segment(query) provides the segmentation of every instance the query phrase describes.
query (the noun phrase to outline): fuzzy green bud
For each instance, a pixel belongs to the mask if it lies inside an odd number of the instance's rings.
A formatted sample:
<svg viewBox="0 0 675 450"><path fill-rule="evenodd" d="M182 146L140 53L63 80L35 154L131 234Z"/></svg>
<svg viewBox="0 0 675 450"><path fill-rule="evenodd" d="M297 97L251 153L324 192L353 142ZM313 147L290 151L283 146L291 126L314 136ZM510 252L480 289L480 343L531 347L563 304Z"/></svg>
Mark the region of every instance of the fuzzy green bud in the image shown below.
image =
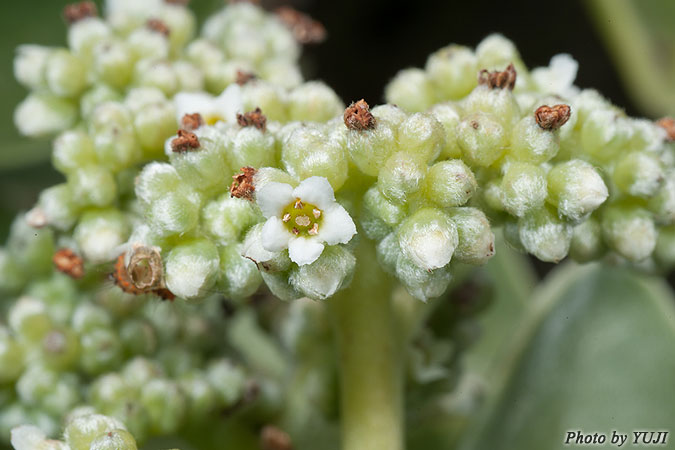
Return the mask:
<svg viewBox="0 0 675 450"><path fill-rule="evenodd" d="M397 152L389 158L378 175L378 187L385 197L392 201L400 203L405 203L408 197L418 191L418 190L427 170L426 163L415 155L407 152Z"/></svg>
<svg viewBox="0 0 675 450"><path fill-rule="evenodd" d="M481 210L470 207L459 207L449 211L450 218L456 224L459 239L454 254L454 258L463 263L475 265L483 265L495 254L495 238L490 226L490 223L485 215Z"/></svg>
<svg viewBox="0 0 675 450"><path fill-rule="evenodd" d="M175 115L175 110L172 104L168 102L159 102L146 105L137 112L134 118L134 128L139 141L148 156L157 158L161 154L164 146L164 141L175 133L177 126Z"/></svg>
<svg viewBox="0 0 675 450"><path fill-rule="evenodd" d="M420 268L426 270L430 270L444 267L449 263L458 244L458 238L457 227L448 215L437 209L431 208L424 208L419 210L403 222L397 231L400 246L404 255Z"/></svg>
<svg viewBox="0 0 675 450"><path fill-rule="evenodd" d="M654 155L649 154L645 152L631 152L626 155L621 157L617 162L612 175L613 180L617 187L624 193L632 196L648 198L654 195L658 190L663 181L664 175L658 158Z"/></svg>
<svg viewBox="0 0 675 450"><path fill-rule="evenodd" d="M431 54L427 60L425 68L429 78L439 92L441 98L454 100L464 97L475 87L477 82L478 64L477 58L469 48L457 45L449 45Z"/></svg>
<svg viewBox="0 0 675 450"><path fill-rule="evenodd" d="M441 151L441 157L447 159L456 159L461 157L461 149L457 141L457 130L460 120L460 107L449 103L442 103L433 106L430 111L443 126L444 134L444 145Z"/></svg>
<svg viewBox="0 0 675 450"><path fill-rule="evenodd" d="M396 265L396 275L401 281L412 296L424 302L431 298L439 297L445 292L452 278L451 274L446 268L442 268L434 270L429 270L421 268L414 262L402 254L398 257Z"/></svg>
<svg viewBox="0 0 675 450"><path fill-rule="evenodd" d="M78 112L75 104L69 100L61 98L46 92L37 92L31 94L18 105L14 112L14 123L20 133L26 136L35 137L51 135L67 129L73 125L77 119Z"/></svg>
<svg viewBox="0 0 675 450"><path fill-rule="evenodd" d="M94 139L94 146L100 163L106 166L109 170L116 171L128 167L139 160L141 155L137 148L137 144L130 112L123 104L115 102L108 102L98 106L94 111L90 121L89 131Z"/></svg>
<svg viewBox="0 0 675 450"><path fill-rule="evenodd" d="M366 175L377 176L383 164L396 150L398 146L396 129L398 125L378 117L373 109L372 113L376 120L375 126L370 129L361 130L345 129L346 134L345 138L347 147L352 160L357 167Z"/></svg>
<svg viewBox="0 0 675 450"><path fill-rule="evenodd" d="M136 442L132 435L127 431L123 429L116 429L102 434L93 440L88 450L137 450Z"/></svg>
<svg viewBox="0 0 675 450"><path fill-rule="evenodd" d="M237 300L246 298L252 295L256 292L262 281L259 270L254 262L242 256L241 244L233 244L219 249L220 276L217 285L219 289L227 298L231 298Z"/></svg>
<svg viewBox="0 0 675 450"><path fill-rule="evenodd" d="M541 167L526 163L513 163L509 164L503 177L501 186L502 190L502 202L505 210L514 216L521 217L529 212L539 208L543 205L547 195L547 187L546 174Z"/></svg>
<svg viewBox="0 0 675 450"><path fill-rule="evenodd" d="M50 54L45 69L45 78L50 91L60 97L76 97L84 90L87 82L85 68L80 59L66 50L57 50Z"/></svg>
<svg viewBox="0 0 675 450"><path fill-rule="evenodd" d="M114 369L120 365L123 360L123 349L121 341L117 332L109 328L98 327L92 329L81 336L81 356L79 361L82 368L87 374L94 375L103 373Z"/></svg>
<svg viewBox="0 0 675 450"><path fill-rule="evenodd" d="M548 262L560 262L568 253L572 236L572 227L559 218L557 214L548 207L545 207L527 214L518 221L519 236L520 241L525 250L539 259Z"/></svg>
<svg viewBox="0 0 675 450"><path fill-rule="evenodd" d="M490 114L484 113L477 113L466 117L460 122L457 128L457 139L462 152L463 158L471 165L486 167L491 165L503 155L506 144L506 134L504 129L500 123Z"/></svg>
<svg viewBox="0 0 675 450"><path fill-rule="evenodd" d="M64 432L64 438L66 442L72 450L89 450L93 441L103 434L112 432L119 429L125 429L124 425L116 419L98 414L89 414L73 418L66 426Z"/></svg>
<svg viewBox="0 0 675 450"><path fill-rule="evenodd" d="M516 160L536 164L541 164L551 159L558 153L559 147L559 141L558 134L554 131L542 129L537 123L533 115L529 115L517 123L514 128L511 137L511 146L510 153Z"/></svg>
<svg viewBox="0 0 675 450"><path fill-rule="evenodd" d="M217 249L214 244L206 240L195 240L182 243L171 250L166 259L166 284L168 289L177 296L187 299L194 299L202 296L215 284L219 270L219 257Z"/></svg>
<svg viewBox="0 0 675 450"><path fill-rule="evenodd" d="M396 76L385 88L385 97L388 103L395 104L407 111L414 112L419 112L424 111L433 104L435 98L433 85L427 75L422 69L410 68L399 72Z"/></svg>
<svg viewBox="0 0 675 450"><path fill-rule="evenodd" d="M0 383L4 384L10 382L15 381L21 374L23 370L25 358L25 350L21 344L9 334L9 330L0 325Z"/></svg>
<svg viewBox="0 0 675 450"><path fill-rule="evenodd" d="M391 227L395 226L403 220L408 209L403 205L391 201L386 198L377 187L374 186L367 191L364 197L364 216L362 223L364 230L368 236L374 239L379 236L381 231L384 231L384 235L388 234Z"/></svg>
<svg viewBox="0 0 675 450"><path fill-rule="evenodd" d="M126 86L130 80L132 73L133 66L132 53L128 46L121 42L112 41L99 44L94 52L93 71L97 80L118 89Z"/></svg>
<svg viewBox="0 0 675 450"><path fill-rule="evenodd" d="M225 407L231 406L240 398L245 386L245 375L242 369L228 360L222 359L210 364L206 372L206 376L209 382L217 392L217 398L220 404Z"/></svg>
<svg viewBox="0 0 675 450"><path fill-rule="evenodd" d="M570 250L570 256L576 261L582 263L599 259L604 253L606 249L603 241L602 232L602 228L599 222L591 217L574 227Z"/></svg>
<svg viewBox="0 0 675 450"><path fill-rule="evenodd" d="M488 113L503 126L508 129L519 120L521 115L519 106L513 94L510 89L492 89L485 85L481 85L475 89L464 99L460 103L465 114Z"/></svg>
<svg viewBox="0 0 675 450"><path fill-rule="evenodd" d="M427 198L442 207L452 207L464 205L473 195L476 191L477 187L477 183L472 171L459 159L442 161L435 164L430 168L425 180L424 193Z"/></svg>
<svg viewBox="0 0 675 450"><path fill-rule="evenodd" d="M251 167L257 167L274 166L276 158L275 151L275 140L271 133L264 131L252 126L241 128L233 137L226 153L227 160L232 168L237 169L248 166Z"/></svg>
<svg viewBox="0 0 675 450"><path fill-rule="evenodd" d="M53 327L52 321L48 314L45 306L43 302L29 297L20 297L12 306L8 313L8 323L11 329L24 340L34 343L40 342Z"/></svg>
<svg viewBox="0 0 675 450"><path fill-rule="evenodd" d="M289 280L293 287L309 298L317 300L323 300L332 296L339 290L345 287L350 283L356 264L356 259L352 253L345 249L339 246L330 246L325 248L320 257L314 263L295 267L292 269Z"/></svg>
<svg viewBox="0 0 675 450"><path fill-rule="evenodd" d="M437 158L440 154L441 150L445 145L444 138L445 133L443 128L439 121L432 114L426 113L415 113L410 116L399 126L398 135L399 149L412 154L427 162L431 162Z"/></svg>
<svg viewBox="0 0 675 450"><path fill-rule="evenodd" d="M94 263L102 263L112 260L115 256L117 248L126 241L129 231L127 220L123 213L117 209L108 209L87 211L82 216L79 223L73 233L74 238L82 252L85 259Z"/></svg>
<svg viewBox="0 0 675 450"><path fill-rule="evenodd" d="M202 225L205 231L222 244L227 244L235 241L242 237L243 232L262 219L260 212L253 202L246 200L232 197L227 193L206 204L202 210Z"/></svg>
<svg viewBox="0 0 675 450"><path fill-rule="evenodd" d="M115 179L111 172L106 167L99 165L90 165L81 167L69 174L68 179L68 183L72 196L72 200L79 206L90 206L103 207L111 204L117 198L117 187Z"/></svg>
<svg viewBox="0 0 675 450"><path fill-rule="evenodd" d="M329 87L321 82L307 82L299 86L291 91L288 98L288 110L289 116L292 120L301 121L310 121L325 122L342 113L345 107L335 92Z"/></svg>
<svg viewBox="0 0 675 450"><path fill-rule="evenodd" d="M55 168L63 173L68 173L83 166L95 164L96 160L96 156L93 146L93 142L87 133L81 130L70 130L63 133L56 138L54 142L52 156L52 162Z"/></svg>
<svg viewBox="0 0 675 450"><path fill-rule="evenodd" d="M654 214L657 222L668 225L675 224L675 172L671 172L666 177L659 190L649 201L649 208Z"/></svg>
<svg viewBox="0 0 675 450"><path fill-rule="evenodd" d="M557 207L559 213L574 221L579 220L598 208L609 196L608 190L602 178L594 167L585 161L577 160L572 160L554 166L548 173L548 202Z"/></svg>
<svg viewBox="0 0 675 450"><path fill-rule="evenodd" d="M609 207L603 211L602 227L605 240L609 247L630 261L635 262L642 261L651 255L655 248L658 235L655 225L649 213L642 209L626 204L617 204Z"/></svg>
<svg viewBox="0 0 675 450"><path fill-rule="evenodd" d="M37 89L45 85L45 72L48 59L53 50L52 48L36 45L19 45L16 50L16 55L14 59L14 76L17 81L29 89Z"/></svg>
<svg viewBox="0 0 675 450"><path fill-rule="evenodd" d="M141 402L149 413L151 420L151 426L155 433L162 434L168 434L176 431L182 422L184 416L187 411L186 399L183 393L179 388L177 384L171 381L162 379L156 379L151 381L142 388L141 397Z"/></svg>

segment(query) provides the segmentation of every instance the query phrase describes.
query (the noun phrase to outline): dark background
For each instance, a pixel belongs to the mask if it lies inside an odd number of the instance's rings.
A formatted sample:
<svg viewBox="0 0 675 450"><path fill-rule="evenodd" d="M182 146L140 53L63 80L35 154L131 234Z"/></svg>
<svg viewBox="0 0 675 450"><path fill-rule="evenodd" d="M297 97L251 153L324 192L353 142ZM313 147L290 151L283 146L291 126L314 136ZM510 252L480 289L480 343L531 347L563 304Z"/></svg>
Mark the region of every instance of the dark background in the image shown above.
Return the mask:
<svg viewBox="0 0 675 450"><path fill-rule="evenodd" d="M526 0L516 2L361 0L322 1L318 0L298 0L287 2L268 0L261 3L270 10L281 4L289 4L311 15L323 23L328 31L328 39L321 45L306 47L302 61L303 70L307 79L321 79L334 88L346 103L363 98L372 104L383 102L384 85L401 69L412 66L422 67L431 52L450 43L457 43L473 47L488 34L498 31L514 41L528 67L546 65L553 55L563 52L572 54L580 63L577 84L581 87L595 87L613 102L624 107L631 116L641 114L627 96L608 54L582 0L550 2ZM13 49L22 42L54 45L65 44L65 26L60 15L63 6L70 2L62 0L25 0L18 2L3 4L0 26L2 30L0 76L3 101L0 110L0 135L4 144L1 152L22 153L29 146L34 149L36 144L18 136L12 124L12 109L27 93L13 80L12 69ZM0 169L0 240L4 242L9 222L17 211L28 208L34 203L40 190L62 180L45 160L26 166ZM221 0L193 0L191 5L201 20L222 5ZM46 141L38 145L47 154L50 144ZM540 272L546 272L550 265L538 264Z"/></svg>

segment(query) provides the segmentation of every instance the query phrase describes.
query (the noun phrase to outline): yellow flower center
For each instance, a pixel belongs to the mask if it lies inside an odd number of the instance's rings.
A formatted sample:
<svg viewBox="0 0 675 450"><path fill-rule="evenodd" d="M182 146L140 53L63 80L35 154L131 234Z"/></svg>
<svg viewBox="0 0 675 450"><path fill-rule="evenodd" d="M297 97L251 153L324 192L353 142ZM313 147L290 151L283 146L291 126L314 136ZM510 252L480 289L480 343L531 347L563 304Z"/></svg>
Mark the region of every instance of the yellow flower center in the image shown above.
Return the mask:
<svg viewBox="0 0 675 450"><path fill-rule="evenodd" d="M301 199L297 199L284 208L282 212L281 218L289 232L297 236L311 237L318 234L319 227L323 219L323 212L315 205L301 201Z"/></svg>
<svg viewBox="0 0 675 450"><path fill-rule="evenodd" d="M217 114L207 114L202 117L207 125L213 125L220 121L224 121L224 118Z"/></svg>

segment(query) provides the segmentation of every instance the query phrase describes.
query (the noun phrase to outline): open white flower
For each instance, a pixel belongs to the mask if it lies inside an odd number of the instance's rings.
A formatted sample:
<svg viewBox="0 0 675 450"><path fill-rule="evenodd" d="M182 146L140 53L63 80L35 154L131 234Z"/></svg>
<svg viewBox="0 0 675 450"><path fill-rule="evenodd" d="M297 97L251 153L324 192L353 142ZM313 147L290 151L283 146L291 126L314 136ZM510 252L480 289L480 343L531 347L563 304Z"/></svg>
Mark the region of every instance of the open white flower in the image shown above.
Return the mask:
<svg viewBox="0 0 675 450"><path fill-rule="evenodd" d="M577 93L578 89L574 85L578 69L578 62L568 54L559 54L552 57L548 67L543 67L537 68L532 71L532 77L540 91L544 93L560 95L567 97Z"/></svg>
<svg viewBox="0 0 675 450"><path fill-rule="evenodd" d="M240 86L236 84L232 84L225 89L219 96L215 97L203 92L195 92L191 93L183 92L177 94L174 98L174 102L177 114L177 118L179 122L185 114L199 113L207 125L212 125L220 121L232 123L236 123L236 114L243 112L243 100Z"/></svg>
<svg viewBox="0 0 675 450"><path fill-rule="evenodd" d="M278 252L288 248L290 259L299 265L310 264L318 259L324 249L324 244L332 245L349 242L356 233L356 227L348 212L335 200L333 188L325 177L314 176L304 180L295 188L288 184L276 182L268 182L256 192L257 203L267 220L263 227L261 235L262 247L269 252Z"/></svg>

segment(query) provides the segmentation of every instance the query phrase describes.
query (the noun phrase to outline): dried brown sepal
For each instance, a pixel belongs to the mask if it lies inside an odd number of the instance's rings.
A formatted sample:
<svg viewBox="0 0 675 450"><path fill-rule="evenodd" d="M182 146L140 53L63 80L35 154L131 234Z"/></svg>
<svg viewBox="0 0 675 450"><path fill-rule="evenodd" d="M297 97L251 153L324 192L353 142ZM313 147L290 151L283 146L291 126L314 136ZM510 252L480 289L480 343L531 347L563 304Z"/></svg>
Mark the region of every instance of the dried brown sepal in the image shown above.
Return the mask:
<svg viewBox="0 0 675 450"><path fill-rule="evenodd" d="M347 128L360 131L375 128L377 121L370 111L368 103L363 98L346 108L343 117L344 122Z"/></svg>
<svg viewBox="0 0 675 450"><path fill-rule="evenodd" d="M491 89L502 89L506 88L510 90L514 89L517 77L517 73L512 63L511 62L504 71L496 71L490 72L484 69L479 72L478 81L478 85L486 85Z"/></svg>
<svg viewBox="0 0 675 450"><path fill-rule="evenodd" d="M290 436L283 430L273 425L266 425L261 431L260 438L260 442L262 450L292 450L293 446Z"/></svg>
<svg viewBox="0 0 675 450"><path fill-rule="evenodd" d="M181 122L181 129L191 132L201 127L205 123L202 116L198 113L194 113L192 114L186 114L182 117Z"/></svg>
<svg viewBox="0 0 675 450"><path fill-rule="evenodd" d="M258 129L264 132L266 129L266 116L262 114L261 108L257 107L252 111L247 112L243 114L237 113L237 123L242 127L246 127L253 126Z"/></svg>
<svg viewBox="0 0 675 450"><path fill-rule="evenodd" d="M189 151L193 151L199 148L200 144L198 139L196 135L192 132L181 129L177 131L177 137L171 141L171 148L173 152L181 153Z"/></svg>
<svg viewBox="0 0 675 450"><path fill-rule="evenodd" d="M158 250L154 248L141 245L138 245L133 248L129 259L129 263L125 265L126 253L122 253L116 261L112 278L115 284L126 293L135 295L150 294L158 296L164 300L171 300L175 299L175 295L164 286L162 261Z"/></svg>
<svg viewBox="0 0 675 450"><path fill-rule="evenodd" d="M89 17L96 17L98 14L97 8L95 3L91 1L85 1L66 5L63 10L63 19L70 25Z"/></svg>
<svg viewBox="0 0 675 450"><path fill-rule="evenodd" d="M63 248L54 253L52 260L56 269L70 276L71 278L78 279L84 277L84 264L83 259L72 250L68 248Z"/></svg>
<svg viewBox="0 0 675 450"><path fill-rule="evenodd" d="M162 21L158 19L154 18L149 18L146 23L146 27L150 29L167 37L170 35L170 30L168 26Z"/></svg>
<svg viewBox="0 0 675 450"><path fill-rule="evenodd" d="M315 44L323 42L326 38L327 33L325 28L320 22L315 20L306 14L287 6L282 6L274 10L280 20L292 33L297 42L304 44Z"/></svg>
<svg viewBox="0 0 675 450"><path fill-rule="evenodd" d="M669 141L675 141L675 119L669 117L665 117L657 121L657 125L663 128L667 133L667 137Z"/></svg>
<svg viewBox="0 0 675 450"><path fill-rule="evenodd" d="M258 78L256 74L252 72L241 70L237 70L236 72L236 76L235 80L236 84L242 86L246 84L251 81L255 80Z"/></svg>
<svg viewBox="0 0 675 450"><path fill-rule="evenodd" d="M251 167L242 167L239 173L233 176L233 181L230 188L231 197L246 199L246 200L253 201L253 195L255 188L253 181L253 178L257 171Z"/></svg>
<svg viewBox="0 0 675 450"><path fill-rule="evenodd" d="M556 130L563 126L569 119L571 114L571 109L569 105L562 104L552 106L542 105L536 110L534 114L536 122L543 130Z"/></svg>

